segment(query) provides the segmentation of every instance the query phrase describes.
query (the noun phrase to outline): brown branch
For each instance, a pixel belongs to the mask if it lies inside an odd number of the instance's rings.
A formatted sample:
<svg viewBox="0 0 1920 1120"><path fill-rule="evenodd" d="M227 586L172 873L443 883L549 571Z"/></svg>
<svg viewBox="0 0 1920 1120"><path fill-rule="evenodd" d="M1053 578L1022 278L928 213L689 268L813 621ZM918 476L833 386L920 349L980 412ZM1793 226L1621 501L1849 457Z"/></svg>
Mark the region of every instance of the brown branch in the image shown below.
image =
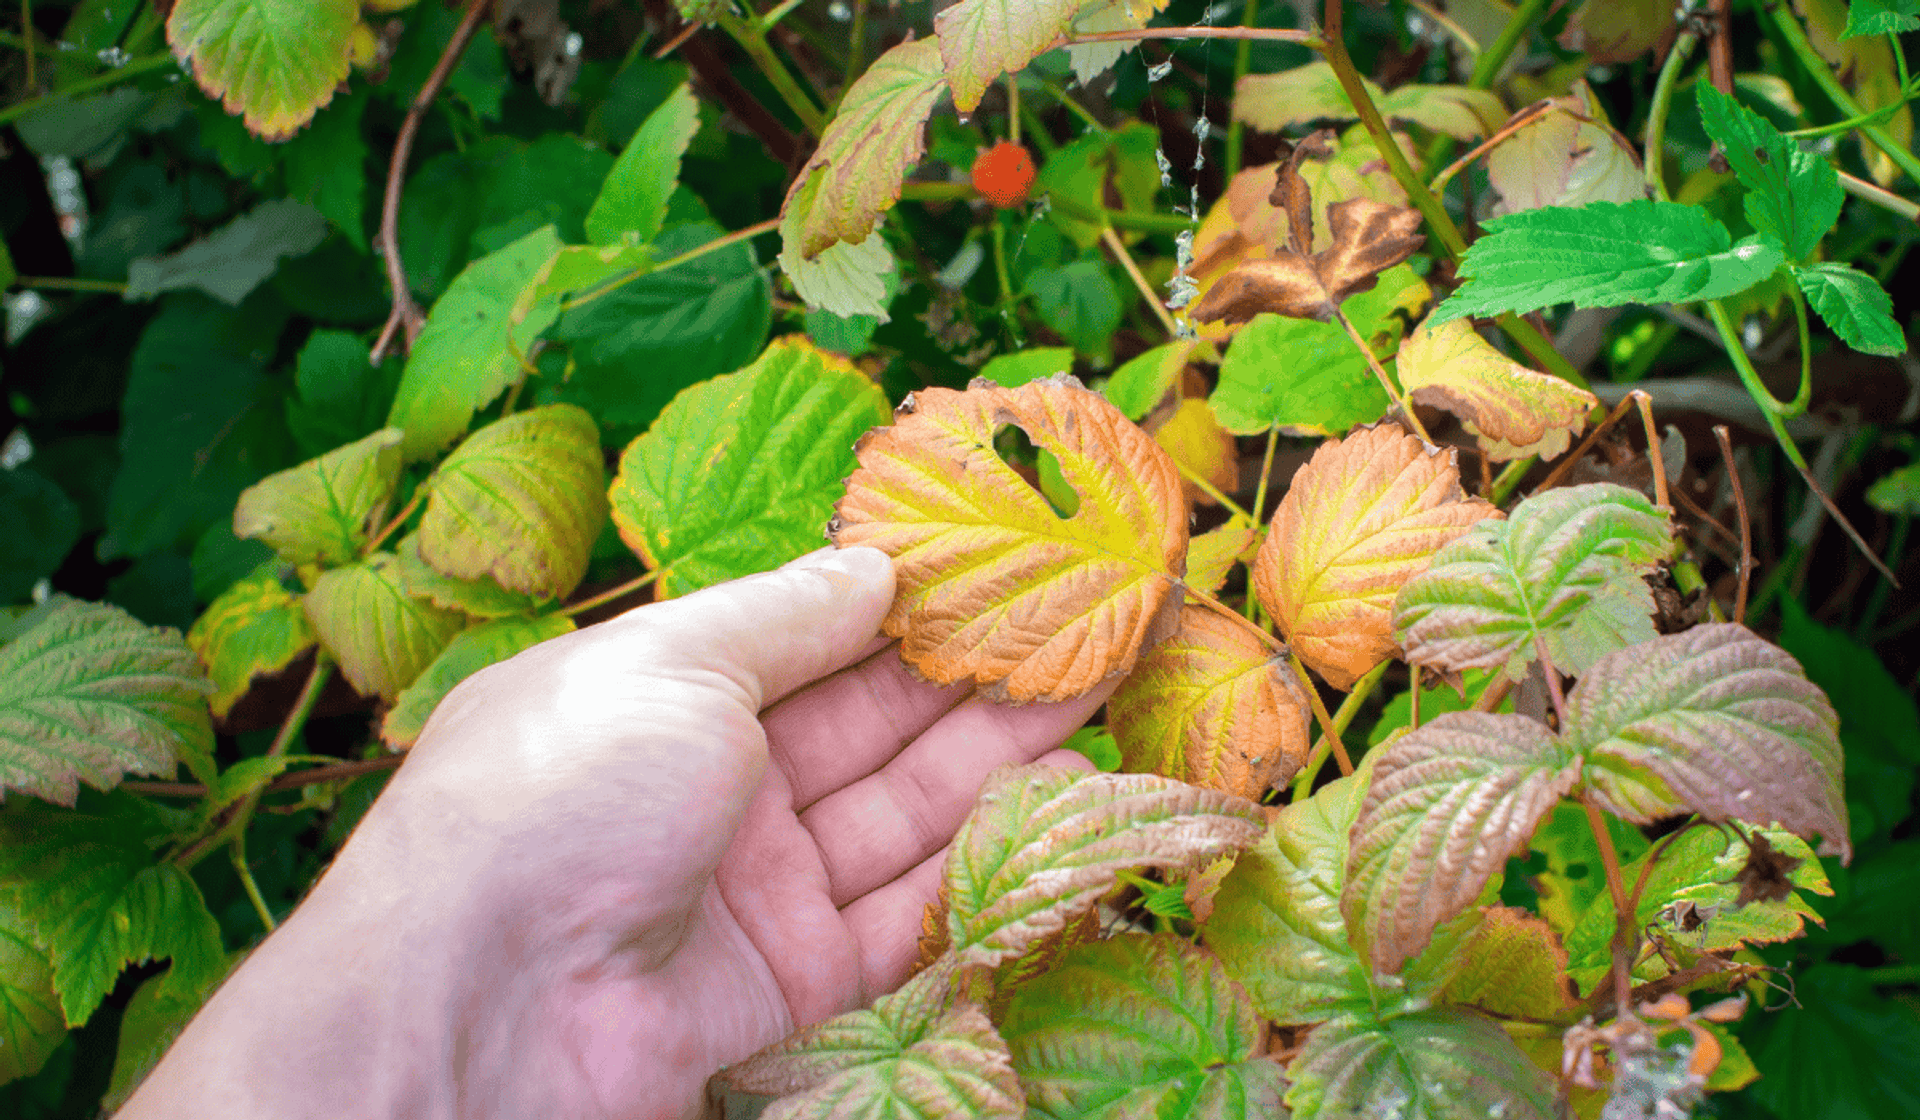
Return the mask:
<svg viewBox="0 0 1920 1120"><path fill-rule="evenodd" d="M368 759L347 761L281 776L266 784L261 792L280 792L397 768L405 761L406 754L394 754ZM206 796L207 787L193 783L124 781L117 787L127 792L149 796L196 798Z"/></svg>
<svg viewBox="0 0 1920 1120"><path fill-rule="evenodd" d="M1750 577L1753 560L1751 527L1739 469L1733 455L1728 427L1717 424L1713 429L1729 473L1734 502L1738 516L1740 555L1737 591L1733 619L1734 623L1743 623L1748 597Z"/></svg>
<svg viewBox="0 0 1920 1120"><path fill-rule="evenodd" d="M1711 30L1707 42L1710 81L1716 89L1730 97L1734 95L1731 18L1730 14L1731 0L1709 0L1707 17Z"/></svg>
<svg viewBox="0 0 1920 1120"><path fill-rule="evenodd" d="M392 292L392 311L371 353L371 362L377 365L384 358L398 331L404 333L403 349L409 351L424 326L425 317L411 293L398 244L398 214L407 164L422 121L491 7L490 0L469 0L467 10L428 78L410 104L394 146L386 181L381 222L377 240Z"/></svg>

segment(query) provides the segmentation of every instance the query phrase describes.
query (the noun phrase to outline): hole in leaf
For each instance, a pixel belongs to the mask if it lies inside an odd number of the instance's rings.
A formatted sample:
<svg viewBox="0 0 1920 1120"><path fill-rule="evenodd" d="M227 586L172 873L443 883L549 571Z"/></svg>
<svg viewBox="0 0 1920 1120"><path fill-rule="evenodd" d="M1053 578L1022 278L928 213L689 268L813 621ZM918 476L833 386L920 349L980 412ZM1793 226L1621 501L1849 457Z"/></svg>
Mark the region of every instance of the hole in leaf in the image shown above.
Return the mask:
<svg viewBox="0 0 1920 1120"><path fill-rule="evenodd" d="M1050 452L1033 444L1026 432L1016 425L1004 424L995 429L993 448L996 454L1004 462L1046 501L1050 509L1062 520L1071 518L1079 509L1080 497L1063 476L1057 458Z"/></svg>

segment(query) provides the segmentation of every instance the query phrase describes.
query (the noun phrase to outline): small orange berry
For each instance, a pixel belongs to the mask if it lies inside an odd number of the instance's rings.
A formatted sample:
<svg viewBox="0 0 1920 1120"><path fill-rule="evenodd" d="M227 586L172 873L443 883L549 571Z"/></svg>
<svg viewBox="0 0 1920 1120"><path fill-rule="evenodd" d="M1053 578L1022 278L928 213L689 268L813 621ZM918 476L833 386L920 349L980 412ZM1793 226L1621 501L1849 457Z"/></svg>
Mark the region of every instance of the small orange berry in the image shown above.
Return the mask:
<svg viewBox="0 0 1920 1120"><path fill-rule="evenodd" d="M1012 141L1002 141L980 154L972 168L971 175L973 187L994 206L1003 209L1013 208L1025 202L1036 175L1036 168L1027 150Z"/></svg>

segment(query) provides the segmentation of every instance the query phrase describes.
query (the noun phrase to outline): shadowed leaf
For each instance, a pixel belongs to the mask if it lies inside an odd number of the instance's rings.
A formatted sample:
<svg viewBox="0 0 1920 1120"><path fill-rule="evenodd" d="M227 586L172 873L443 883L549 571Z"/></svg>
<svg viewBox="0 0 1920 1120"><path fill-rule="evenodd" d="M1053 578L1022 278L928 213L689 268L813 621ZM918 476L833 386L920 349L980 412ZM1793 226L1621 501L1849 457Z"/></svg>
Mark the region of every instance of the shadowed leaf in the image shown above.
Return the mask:
<svg viewBox="0 0 1920 1120"><path fill-rule="evenodd" d="M277 673L315 643L316 637L299 598L282 583L283 563L272 560L232 585L200 615L187 635L187 643L199 657L215 687L209 701L213 715L223 718L250 687L253 677Z"/></svg>
<svg viewBox="0 0 1920 1120"><path fill-rule="evenodd" d="M884 630L902 639L902 655L920 674L939 682L975 679L989 696L1007 701L1059 700L1083 694L1108 677L1129 671L1141 651L1177 627L1187 528L1177 469L1163 450L1103 399L1063 376L1007 390L978 382L966 393L934 388L912 395L897 413L895 425L868 434L855 446L861 466L849 480L830 533L837 544L877 546L894 558L900 587ZM993 449L996 431L1008 423L1022 428L1036 447L1057 457L1063 479L1082 499L1077 513L1065 520Z"/></svg>
<svg viewBox="0 0 1920 1120"><path fill-rule="evenodd" d="M988 777L974 812L956 835L946 862L951 942L961 965L993 965L1016 957L1113 889L1119 871L1141 867L1199 869L1221 855L1253 844L1265 823L1259 807L1242 799L1154 776L1130 774L1091 774L1052 766L1002 767Z"/></svg>
<svg viewBox="0 0 1920 1120"><path fill-rule="evenodd" d="M390 554L380 552L358 563L323 573L303 600L307 614L324 647L337 658L343 676L362 695L393 699L423 671L466 622L465 616L409 594L402 585L398 560Z"/></svg>
<svg viewBox="0 0 1920 1120"><path fill-rule="evenodd" d="M479 670L505 660L532 646L574 630L572 618L556 614L533 618L506 617L483 622L456 634L411 685L401 692L381 723L381 739L389 746L397 749L413 745L436 707L456 685Z"/></svg>
<svg viewBox="0 0 1920 1120"><path fill-rule="evenodd" d="M1346 688L1394 651L1391 608L1401 587L1426 569L1435 552L1479 521L1500 515L1495 507L1462 491L1454 452L1431 449L1396 425L1384 424L1323 444L1297 474L1276 512L1252 569L1256 593L1302 660L1338 688Z"/></svg>
<svg viewBox="0 0 1920 1120"><path fill-rule="evenodd" d="M1585 430L1588 413L1599 404L1593 394L1559 378L1536 372L1506 357L1466 323L1458 320L1430 329L1424 324L1410 333L1398 352L1395 370L1402 387L1414 403L1442 409L1458 416L1490 461L1501 462L1532 456L1551 459L1567 450L1572 437Z"/></svg>
<svg viewBox="0 0 1920 1120"><path fill-rule="evenodd" d="M1356 1117L1408 1117L1429 1120L1544 1120L1555 1115L1553 1086L1547 1075L1530 1061L1499 1026L1477 1014L1439 1008L1378 1022L1349 1017L1317 1028L1286 1072L1293 1083L1285 1099L1295 1120L1345 1120Z"/></svg>
<svg viewBox="0 0 1920 1120"><path fill-rule="evenodd" d="M1275 74L1248 74L1236 83L1232 116L1264 131L1279 131L1318 120L1353 120L1358 115L1330 66L1321 60ZM1362 83L1384 119L1410 121L1461 140L1479 139L1499 127L1507 114L1499 99L1490 92L1457 86L1406 84L1388 92L1363 77Z"/></svg>
<svg viewBox="0 0 1920 1120"><path fill-rule="evenodd" d="M1600 659L1584 674L1568 698L1566 739L1587 757L1583 781L1610 812L1641 823L1684 812L1697 812L1711 820L1739 820L1761 825L1777 823L1804 837L1823 836L1821 853L1850 856L1837 717L1822 691L1808 681L1791 655L1735 624L1705 624L1681 634L1660 637Z"/></svg>
<svg viewBox="0 0 1920 1120"><path fill-rule="evenodd" d="M0 899L0 1084L37 1073L67 1034L66 1021L53 987L52 967L46 953L34 946L24 917L12 902Z"/></svg>
<svg viewBox="0 0 1920 1120"><path fill-rule="evenodd" d="M302 256L318 247L330 231L326 217L311 206L287 198L266 202L172 254L134 259L128 266L128 281L124 299L147 300L169 291L197 288L234 307L276 272L282 259Z"/></svg>
<svg viewBox="0 0 1920 1120"><path fill-rule="evenodd" d="M261 540L293 564L341 565L357 557L369 538L370 523L385 513L400 476L402 432L396 428L387 428L263 480L241 494L234 513L234 536Z"/></svg>
<svg viewBox="0 0 1920 1120"><path fill-rule="evenodd" d="M1378 970L1391 972L1428 945L1434 927L1469 907L1510 856L1523 853L1539 821L1578 777L1569 752L1538 722L1522 716L1458 712L1444 715L1385 746L1354 827L1341 908L1358 946Z"/></svg>

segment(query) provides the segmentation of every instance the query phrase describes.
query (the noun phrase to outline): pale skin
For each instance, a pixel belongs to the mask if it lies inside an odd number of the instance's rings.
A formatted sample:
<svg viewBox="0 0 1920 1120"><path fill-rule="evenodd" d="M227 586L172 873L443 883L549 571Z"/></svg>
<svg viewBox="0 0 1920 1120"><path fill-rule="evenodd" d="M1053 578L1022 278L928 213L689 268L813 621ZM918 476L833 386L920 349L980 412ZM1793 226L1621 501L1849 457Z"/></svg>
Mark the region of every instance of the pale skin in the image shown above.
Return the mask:
<svg viewBox="0 0 1920 1120"><path fill-rule="evenodd" d="M860 548L806 556L787 568L645 608L537 647L462 684L435 713L418 745L309 897L222 986L119 1116L123 1118L623 1118L699 1116L709 1075L803 1025L863 1004L903 982L914 964L922 910L936 896L945 849L994 766L1038 760L1085 765L1056 746L1103 702L1106 689L1063 705L994 706L964 687L921 683L877 634L895 588L886 556Z"/></svg>

